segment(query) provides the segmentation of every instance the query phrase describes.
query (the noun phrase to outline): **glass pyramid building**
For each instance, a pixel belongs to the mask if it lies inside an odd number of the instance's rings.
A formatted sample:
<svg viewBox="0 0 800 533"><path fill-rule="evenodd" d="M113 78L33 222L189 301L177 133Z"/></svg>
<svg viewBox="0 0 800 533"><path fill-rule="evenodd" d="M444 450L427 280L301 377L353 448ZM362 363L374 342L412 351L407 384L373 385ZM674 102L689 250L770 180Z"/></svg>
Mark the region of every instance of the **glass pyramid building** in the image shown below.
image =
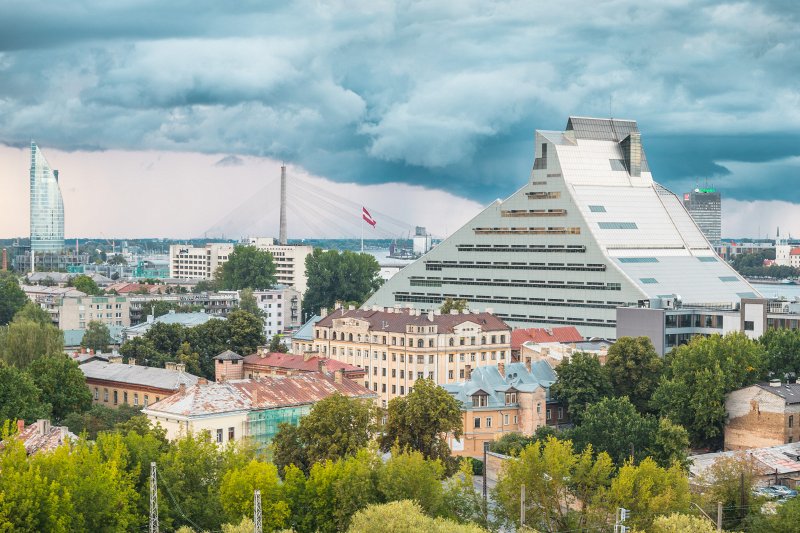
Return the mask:
<svg viewBox="0 0 800 533"><path fill-rule="evenodd" d="M741 298L758 297L757 292L725 262L720 260L677 196L653 181L636 122L629 120L569 117L565 131L537 131L535 135L535 160L529 181L505 201L497 200L423 257L406 267L381 287L364 305L409 306L425 310L438 308L446 298L466 299L472 309L489 309L514 327L576 326L584 336L615 337L616 307L631 306L736 308Z"/></svg>
<svg viewBox="0 0 800 533"><path fill-rule="evenodd" d="M58 182L58 171L51 169L46 159L37 145L31 141L30 192L30 228L31 250L38 253L61 252L64 246L64 210L62 197Z"/></svg>

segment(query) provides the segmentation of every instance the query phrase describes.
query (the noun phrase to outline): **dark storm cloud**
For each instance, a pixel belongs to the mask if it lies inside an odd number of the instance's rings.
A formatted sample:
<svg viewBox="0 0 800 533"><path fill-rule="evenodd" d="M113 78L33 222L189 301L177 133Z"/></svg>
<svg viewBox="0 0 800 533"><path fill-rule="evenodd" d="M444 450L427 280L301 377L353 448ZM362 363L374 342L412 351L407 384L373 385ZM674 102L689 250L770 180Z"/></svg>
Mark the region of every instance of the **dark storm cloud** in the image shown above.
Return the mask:
<svg viewBox="0 0 800 533"><path fill-rule="evenodd" d="M655 178L676 189L710 177L732 198L778 198L800 202L800 188L776 185L798 180L792 166L774 163L800 153L800 41L796 27L799 9L794 2L640 2L636 1L551 3L511 2L306 2L262 8L262 2L238 2L232 7L219 2L5 2L0 5L0 142L22 146L30 136L49 146L70 149L156 149L267 156L299 164L313 173L336 180L375 183L397 181L445 189L483 201L506 195L521 185L530 170L533 129L562 129L569 114L638 118ZM739 179L729 162L771 162L757 183Z"/></svg>

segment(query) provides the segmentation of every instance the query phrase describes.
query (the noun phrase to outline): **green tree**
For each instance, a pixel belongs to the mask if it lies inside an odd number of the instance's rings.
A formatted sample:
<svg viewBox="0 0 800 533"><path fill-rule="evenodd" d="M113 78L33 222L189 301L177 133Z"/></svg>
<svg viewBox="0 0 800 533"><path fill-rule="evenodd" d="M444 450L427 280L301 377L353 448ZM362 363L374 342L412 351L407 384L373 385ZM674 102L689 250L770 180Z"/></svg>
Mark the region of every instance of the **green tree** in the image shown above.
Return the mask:
<svg viewBox="0 0 800 533"><path fill-rule="evenodd" d="M430 379L420 379L415 382L413 390L406 396L396 397L389 402L386 424L380 447L386 452L396 445L403 449L407 448L421 452L426 459L440 459L451 472L455 465L450 459L450 449L443 436L449 433L458 439L462 434L462 417L459 402Z"/></svg>
<svg viewBox="0 0 800 533"><path fill-rule="evenodd" d="M164 361L172 361L183 343L187 338L187 328L179 324L171 324L160 322L152 325L148 331L144 334L144 338L152 344L153 348L158 355L156 356L159 360L148 366L163 366Z"/></svg>
<svg viewBox="0 0 800 533"><path fill-rule="evenodd" d="M657 516L679 512L688 512L690 504L689 478L678 464L665 468L660 467L650 458L645 458L638 466L628 463L621 467L617 475L613 480L604 502L610 519L617 508L622 507L631 510L631 517L625 524L644 531L650 531L650 525Z"/></svg>
<svg viewBox="0 0 800 533"><path fill-rule="evenodd" d="M655 457L663 466L669 466L675 461L681 464L685 464L688 448L688 435L685 429L667 420L659 421L653 417L639 413L627 397L617 398L605 398L599 402L588 407L583 420L571 433L579 450L591 444L593 449L608 453L617 465L622 465L632 457L637 463L650 456Z"/></svg>
<svg viewBox="0 0 800 533"><path fill-rule="evenodd" d="M86 431L88 438L94 440L102 432L114 429L117 425L125 422L140 414L140 409L126 404L122 404L114 409L101 405L92 405L90 409L82 413L76 412L72 412L65 416L62 422L65 425L75 434L81 434Z"/></svg>
<svg viewBox="0 0 800 533"><path fill-rule="evenodd" d="M264 315L264 311L259 307L253 289L249 288L244 288L239 291L239 308L263 319Z"/></svg>
<svg viewBox="0 0 800 533"><path fill-rule="evenodd" d="M435 515L442 511L442 506L444 498L442 480L445 468L438 459L426 460L420 452L412 450L402 451L396 447L392 449L391 457L380 470L378 476L378 487L381 493L387 501L400 500L413 500L420 504L427 514Z"/></svg>
<svg viewBox="0 0 800 533"><path fill-rule="evenodd" d="M244 467L230 470L223 475L219 495L222 507L229 521L234 522L245 516L253 516L253 494L256 489L261 491L263 526L264 530L269 531L282 528L287 525L290 511L287 502L283 500L283 493L276 466L272 464L253 460Z"/></svg>
<svg viewBox="0 0 800 533"><path fill-rule="evenodd" d="M255 353L256 349L266 343L263 327L263 322L256 316L246 311L239 309L229 313L226 321L229 331L229 348L235 352L244 355Z"/></svg>
<svg viewBox="0 0 800 533"><path fill-rule="evenodd" d="M753 456L743 453L738 453L732 456L723 456L718 458L698 476L697 482L703 489L701 500L707 507L716 506L717 502L722 502L726 523L737 522L746 514L747 510L756 500L752 490L761 474L758 466Z"/></svg>
<svg viewBox="0 0 800 533"><path fill-rule="evenodd" d="M381 532L386 533L486 533L486 530L474 524L462 524L442 518L432 518L426 515L419 504L413 501L405 500L381 504L373 504L355 514L347 533L373 533L379 523Z"/></svg>
<svg viewBox="0 0 800 533"><path fill-rule="evenodd" d="M558 379L551 388L553 396L565 402L573 422L580 423L588 406L597 402L603 398L611 395L612 387L608 375L596 355L580 352L575 352L568 361L562 362L556 369Z"/></svg>
<svg viewBox="0 0 800 533"><path fill-rule="evenodd" d="M441 314L448 314L454 310L460 313L467 309L469 304L466 299L455 299L447 297L440 307Z"/></svg>
<svg viewBox="0 0 800 533"><path fill-rule="evenodd" d="M715 533L717 530L713 522L705 517L695 516L677 513L673 513L668 516L664 515L656 517L653 521L649 531L653 533Z"/></svg>
<svg viewBox="0 0 800 533"><path fill-rule="evenodd" d="M322 307L332 308L337 301L362 303L382 285L379 264L373 256L368 254L359 254L348 251L341 252L334 250L324 251L316 247L313 252L306 257L306 275L308 280L307 289L303 297L303 315L308 316L319 313Z"/></svg>
<svg viewBox="0 0 800 533"><path fill-rule="evenodd" d="M63 420L66 415L73 412L81 413L91 408L92 394L86 384L85 376L76 362L63 355L50 355L39 358L32 362L28 369L29 374L40 391L42 401L51 405L53 418L57 422Z"/></svg>
<svg viewBox="0 0 800 533"><path fill-rule="evenodd" d="M24 419L27 423L31 423L41 418L50 418L51 406L42 400L42 393L28 373L14 367L8 366L0 361L0 422L7 420Z"/></svg>
<svg viewBox="0 0 800 533"><path fill-rule="evenodd" d="M80 274L72 278L68 281L69 286L73 286L77 290L83 292L88 295L98 296L103 294L103 292L92 278L84 274Z"/></svg>
<svg viewBox="0 0 800 533"><path fill-rule="evenodd" d="M337 393L316 403L308 414L301 419L297 431L291 426L283 424L273 443L276 464L283 471L288 464L294 464L302 469L315 463L354 455L368 444L375 429L375 422L378 412L373 402L369 400L352 399Z"/></svg>
<svg viewBox="0 0 800 533"><path fill-rule="evenodd" d="M4 325L10 322L16 313L26 305L30 301L20 286L17 277L10 272L0 272L0 326Z"/></svg>
<svg viewBox="0 0 800 533"><path fill-rule="evenodd" d="M113 342L111 336L108 326L102 322L94 320L89 322L81 342L81 346L87 348L94 350L96 352L107 352L109 349L109 345Z"/></svg>
<svg viewBox="0 0 800 533"><path fill-rule="evenodd" d="M175 356L175 359L180 363L184 364L187 372L198 376L201 372L199 360L199 354L192 349L191 345L187 342L183 342Z"/></svg>
<svg viewBox="0 0 800 533"><path fill-rule="evenodd" d="M761 533L797 533L800 522L800 498L795 497L782 504L777 506L774 513L754 513L747 517L744 523L744 530ZM729 524L733 521L729 519L725 524Z"/></svg>
<svg viewBox="0 0 800 533"><path fill-rule="evenodd" d="M648 412L652 396L658 385L660 376L663 369L663 361L658 355L649 337L621 337L609 348L607 360L605 367L607 371L615 396L627 396L640 412Z"/></svg>
<svg viewBox="0 0 800 533"><path fill-rule="evenodd" d="M491 451L508 456L516 456L529 445L538 440L534 437L529 437L517 432L509 432L507 433L503 433L501 437L491 443Z"/></svg>
<svg viewBox="0 0 800 533"><path fill-rule="evenodd" d="M189 329L187 333L186 339L197 353L199 354L200 366L203 376L210 379L214 379L214 360L213 358L229 348L229 325L226 320L213 319L202 324Z"/></svg>
<svg viewBox="0 0 800 533"><path fill-rule="evenodd" d="M49 314L42 308L38 305L29 301L13 316L15 321L29 320L37 323L41 325L53 325L53 321Z"/></svg>
<svg viewBox="0 0 800 533"><path fill-rule="evenodd" d="M787 375L800 376L800 329L768 329L758 341L766 348L763 377L767 378L776 377L786 382Z"/></svg>
<svg viewBox="0 0 800 533"><path fill-rule="evenodd" d="M611 476L614 469L610 456L602 451L595 455L590 446L578 454L574 453L571 441L563 441L550 437L545 442L538 441L525 448L515 460L508 461L504 464L493 493L497 508L495 512L497 517L516 528L520 529L520 501L521 485L525 485L525 526L544 531L577 530L588 528L590 519L589 506L602 495L611 482Z"/></svg>
<svg viewBox="0 0 800 533"><path fill-rule="evenodd" d="M270 289L276 284L276 268L272 254L266 251L260 250L254 246L236 246L226 262L222 264L215 276L219 287L224 290L239 290L247 288L254 289Z"/></svg>
<svg viewBox="0 0 800 533"><path fill-rule="evenodd" d="M119 351L126 361L134 360L139 364L147 366L155 366L161 358L155 349L152 342L145 336L140 336L129 340L123 343L120 347Z"/></svg>
<svg viewBox="0 0 800 533"><path fill-rule="evenodd" d="M192 293L213 292L218 290L218 283L214 280L200 280L192 289Z"/></svg>
<svg viewBox="0 0 800 533"><path fill-rule="evenodd" d="M24 318L20 320L14 320L5 328L0 337L0 353L7 363L25 369L34 359L47 355L63 354L63 332L51 324L44 325L35 321Z"/></svg>
<svg viewBox="0 0 800 533"><path fill-rule="evenodd" d="M269 343L269 351L275 353L288 353L289 349L287 347L282 341L281 335L275 334L272 338Z"/></svg>
<svg viewBox="0 0 800 533"><path fill-rule="evenodd" d="M662 415L683 426L688 430L693 446L717 446L721 444L722 432L726 414L724 406L725 394L739 388L756 382L764 367L765 350L763 346L749 339L742 333L730 333L724 336L695 337L687 344L672 350L667 358L667 368L653 397L653 406L658 407Z"/></svg>
<svg viewBox="0 0 800 533"><path fill-rule="evenodd" d="M127 261L123 256L119 254L116 254L109 258L108 257L107 263L110 265L128 265Z"/></svg>

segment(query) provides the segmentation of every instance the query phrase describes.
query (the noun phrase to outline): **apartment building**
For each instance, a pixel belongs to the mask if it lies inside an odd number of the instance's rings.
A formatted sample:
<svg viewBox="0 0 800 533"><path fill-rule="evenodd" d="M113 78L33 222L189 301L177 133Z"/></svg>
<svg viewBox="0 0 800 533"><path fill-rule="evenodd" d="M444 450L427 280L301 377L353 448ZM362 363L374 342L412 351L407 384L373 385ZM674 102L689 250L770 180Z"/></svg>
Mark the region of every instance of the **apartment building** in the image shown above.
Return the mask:
<svg viewBox="0 0 800 533"><path fill-rule="evenodd" d="M225 262L234 249L234 245L230 243L209 243L202 247L195 247L187 245L171 245L169 257L170 267L170 277L178 279L213 279L217 268Z"/></svg>
<svg viewBox="0 0 800 533"><path fill-rule="evenodd" d="M245 239L243 243L271 253L275 262L277 283L283 285L295 288L301 295L305 293L307 286L307 278L305 272L305 258L313 252L313 247L302 245L286 245L276 244L272 238L256 237Z"/></svg>
<svg viewBox="0 0 800 533"><path fill-rule="evenodd" d="M351 309L340 308L329 314L323 310L323 317L314 326L314 349L319 355L363 368L365 372L364 385L377 394L381 405L385 406L392 398L410 393L416 379L427 378L440 385L468 378L476 367L496 365L500 362L510 363L510 328L500 319L488 312L470 312L442 314L435 310L425 313L409 308L373 308Z"/></svg>
<svg viewBox="0 0 800 533"><path fill-rule="evenodd" d="M266 337L269 341L273 336L296 330L302 325L300 320L301 312L301 294L297 289L282 285L273 289L267 290L259 290L253 292L257 304L264 314L264 332Z"/></svg>
<svg viewBox="0 0 800 533"><path fill-rule="evenodd" d="M224 318L232 311L239 308L240 299L237 291L221 291L217 292L185 293L159 294L132 294L127 297L130 303L131 324L139 324L148 318L142 314L143 307L152 302L159 301L170 302L182 306L199 306L207 314L214 317Z"/></svg>

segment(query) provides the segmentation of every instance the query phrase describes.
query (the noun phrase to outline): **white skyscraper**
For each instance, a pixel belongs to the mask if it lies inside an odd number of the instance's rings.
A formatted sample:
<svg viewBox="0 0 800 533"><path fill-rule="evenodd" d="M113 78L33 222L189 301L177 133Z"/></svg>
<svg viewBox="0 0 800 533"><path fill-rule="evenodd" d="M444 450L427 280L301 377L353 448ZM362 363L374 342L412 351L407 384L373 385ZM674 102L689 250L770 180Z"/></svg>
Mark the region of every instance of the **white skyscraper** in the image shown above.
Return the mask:
<svg viewBox="0 0 800 533"><path fill-rule="evenodd" d="M757 292L716 254L677 196L653 181L635 121L570 117L565 131L537 131L535 137L535 161L529 182L504 201L496 201L443 242L385 283L365 305L393 306L410 304L420 309L436 309L445 298L466 299L473 309L489 308L513 326L575 325L584 336L615 337L615 308L639 304L671 306L737 305L742 297L757 297Z"/></svg>
<svg viewBox="0 0 800 533"><path fill-rule="evenodd" d="M62 197L58 182L58 170L52 170L41 151L35 143L31 141L30 190L30 230L31 250L36 253L43 252L59 252L63 250L64 244L64 210Z"/></svg>

